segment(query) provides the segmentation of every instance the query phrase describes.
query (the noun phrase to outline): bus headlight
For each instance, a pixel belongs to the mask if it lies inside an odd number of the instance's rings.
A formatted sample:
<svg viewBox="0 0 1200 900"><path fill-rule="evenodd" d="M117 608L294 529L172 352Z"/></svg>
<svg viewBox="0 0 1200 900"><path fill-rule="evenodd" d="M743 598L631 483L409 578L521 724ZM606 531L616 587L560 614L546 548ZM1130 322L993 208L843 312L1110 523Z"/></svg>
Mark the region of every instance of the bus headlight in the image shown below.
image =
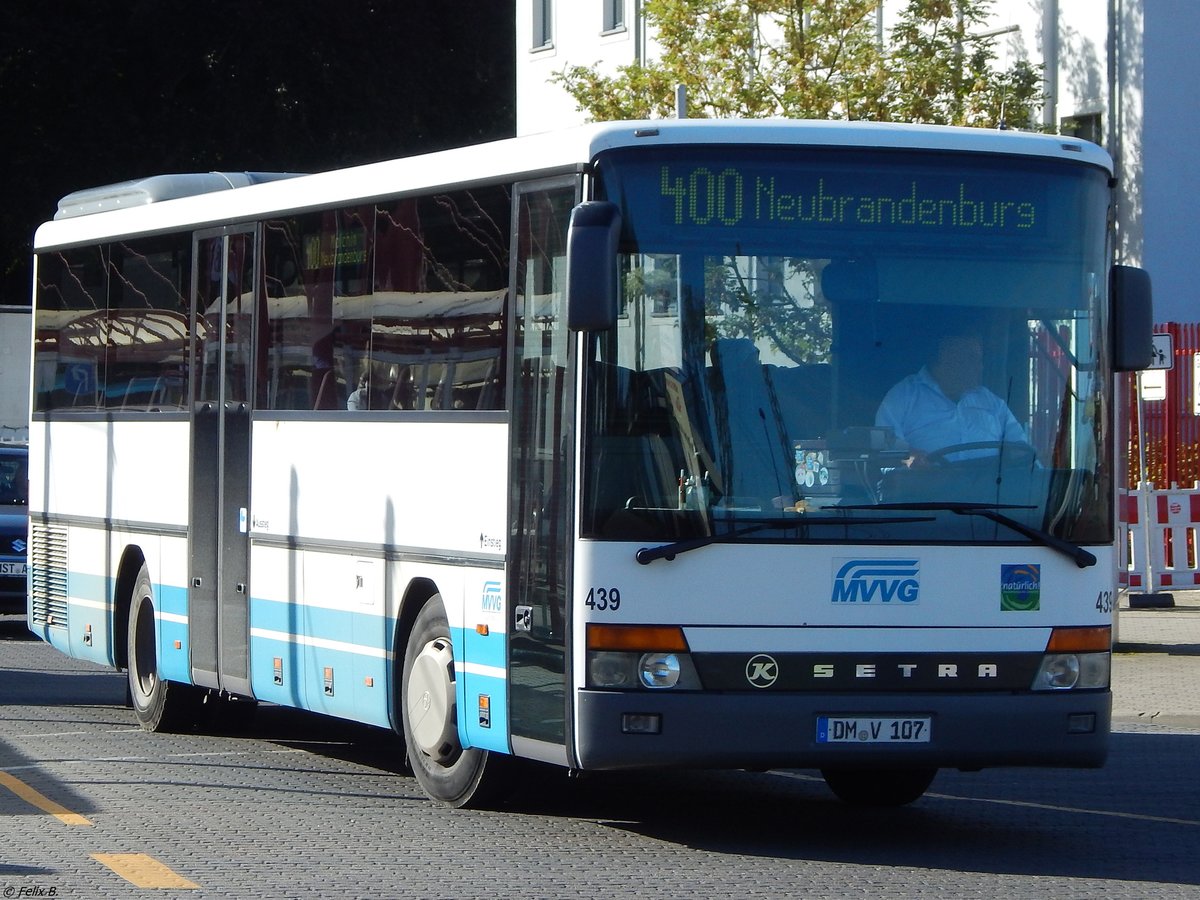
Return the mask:
<svg viewBox="0 0 1200 900"><path fill-rule="evenodd" d="M594 652L588 654L588 682L590 687L613 689L631 688L635 686L635 675L630 664L630 654L619 652Z"/></svg>
<svg viewBox="0 0 1200 900"><path fill-rule="evenodd" d="M587 688L608 690L665 689L700 690L701 686L682 628L677 626L629 625L590 623L586 626L587 662Z"/></svg>
<svg viewBox="0 0 1200 900"><path fill-rule="evenodd" d="M1101 689L1109 686L1111 661L1111 629L1107 626L1087 626L1083 627L1057 627L1052 630L1041 665L1030 688L1035 691L1056 691L1078 689Z"/></svg>
<svg viewBox="0 0 1200 900"><path fill-rule="evenodd" d="M667 689L698 690L702 687L698 674L688 654L665 651L639 653L626 651L593 651L587 654L587 687L592 689L613 690L663 690Z"/></svg>
<svg viewBox="0 0 1200 900"><path fill-rule="evenodd" d="M649 690L675 690L696 691L701 690L700 676L691 660L691 656L685 653L671 653L669 649L646 653L630 652L626 650L588 650L588 688L595 690L626 691Z"/></svg>
<svg viewBox="0 0 1200 900"><path fill-rule="evenodd" d="M678 657L672 653L649 653L642 655L639 664L639 675L642 685L648 688L655 689L672 688L678 684L681 673L681 665Z"/></svg>
<svg viewBox="0 0 1200 900"><path fill-rule="evenodd" d="M1081 689L1096 689L1108 687L1110 678L1110 653L1058 653L1044 655L1042 663L1031 687L1036 691L1047 691Z"/></svg>

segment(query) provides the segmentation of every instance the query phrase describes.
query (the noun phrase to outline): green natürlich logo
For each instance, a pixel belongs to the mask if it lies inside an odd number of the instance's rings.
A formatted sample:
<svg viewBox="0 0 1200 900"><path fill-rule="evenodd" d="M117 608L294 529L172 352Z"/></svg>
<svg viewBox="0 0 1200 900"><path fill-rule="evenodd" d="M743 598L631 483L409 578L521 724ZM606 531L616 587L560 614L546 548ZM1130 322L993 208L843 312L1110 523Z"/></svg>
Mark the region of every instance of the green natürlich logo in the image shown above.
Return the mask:
<svg viewBox="0 0 1200 900"><path fill-rule="evenodd" d="M1040 609L1040 565L1035 564L1001 565L1001 611L1035 611Z"/></svg>

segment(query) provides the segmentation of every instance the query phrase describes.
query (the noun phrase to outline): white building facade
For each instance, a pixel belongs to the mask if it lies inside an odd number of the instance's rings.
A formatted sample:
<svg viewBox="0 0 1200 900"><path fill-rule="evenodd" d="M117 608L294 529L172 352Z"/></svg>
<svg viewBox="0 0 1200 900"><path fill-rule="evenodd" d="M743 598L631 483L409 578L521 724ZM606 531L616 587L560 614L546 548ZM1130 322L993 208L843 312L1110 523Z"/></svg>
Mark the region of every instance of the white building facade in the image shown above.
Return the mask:
<svg viewBox="0 0 1200 900"><path fill-rule="evenodd" d="M1200 55L1195 48L1200 32L1200 4L1192 0L997 0L984 35L993 36L1002 65L1021 58L1045 66L1045 102L1037 125L1097 141L1114 157L1119 175L1119 254L1124 262L1145 266L1154 278L1157 321L1193 321L1200 316L1200 299L1194 291L1190 267L1200 231L1185 209L1200 198L1200 168L1188 164L1200 126L1190 111L1197 103L1190 94L1200 79ZM528 134L580 123L586 118L563 88L549 79L569 65L598 65L603 72L655 54L654 36L645 25L641 0L516 0L517 134ZM886 31L902 0L881 0L877 13L878 28Z"/></svg>

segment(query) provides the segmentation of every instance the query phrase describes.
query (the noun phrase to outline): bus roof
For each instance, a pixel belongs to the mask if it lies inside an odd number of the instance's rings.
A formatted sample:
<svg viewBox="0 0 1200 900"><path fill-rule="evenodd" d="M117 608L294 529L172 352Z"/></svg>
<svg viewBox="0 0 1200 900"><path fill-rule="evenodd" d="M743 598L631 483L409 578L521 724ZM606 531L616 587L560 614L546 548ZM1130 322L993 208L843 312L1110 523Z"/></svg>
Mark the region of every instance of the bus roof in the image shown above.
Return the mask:
<svg viewBox="0 0 1200 900"><path fill-rule="evenodd" d="M886 123L774 119L764 120L667 120L599 123L303 176L255 173L159 176L76 192L60 200L60 215L37 228L34 244L37 251L141 234L153 234L243 221L444 188L501 180L515 181L579 171L605 150L631 146L685 144L785 145L823 147L919 149L1041 157L1094 165L1112 173L1110 156L1095 144L1074 138L1011 131Z"/></svg>

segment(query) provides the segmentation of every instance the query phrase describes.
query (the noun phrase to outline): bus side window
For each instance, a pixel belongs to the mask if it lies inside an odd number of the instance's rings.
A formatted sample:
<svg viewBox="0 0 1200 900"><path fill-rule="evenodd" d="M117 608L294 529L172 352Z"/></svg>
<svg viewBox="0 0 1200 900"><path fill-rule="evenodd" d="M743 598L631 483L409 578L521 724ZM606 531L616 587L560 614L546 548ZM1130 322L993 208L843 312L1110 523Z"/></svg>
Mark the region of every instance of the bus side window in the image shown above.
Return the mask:
<svg viewBox="0 0 1200 900"><path fill-rule="evenodd" d="M36 329L34 343L34 379L33 412L61 409L94 410L102 394L105 374L105 351L107 328L107 247L87 247L41 254L38 259Z"/></svg>

